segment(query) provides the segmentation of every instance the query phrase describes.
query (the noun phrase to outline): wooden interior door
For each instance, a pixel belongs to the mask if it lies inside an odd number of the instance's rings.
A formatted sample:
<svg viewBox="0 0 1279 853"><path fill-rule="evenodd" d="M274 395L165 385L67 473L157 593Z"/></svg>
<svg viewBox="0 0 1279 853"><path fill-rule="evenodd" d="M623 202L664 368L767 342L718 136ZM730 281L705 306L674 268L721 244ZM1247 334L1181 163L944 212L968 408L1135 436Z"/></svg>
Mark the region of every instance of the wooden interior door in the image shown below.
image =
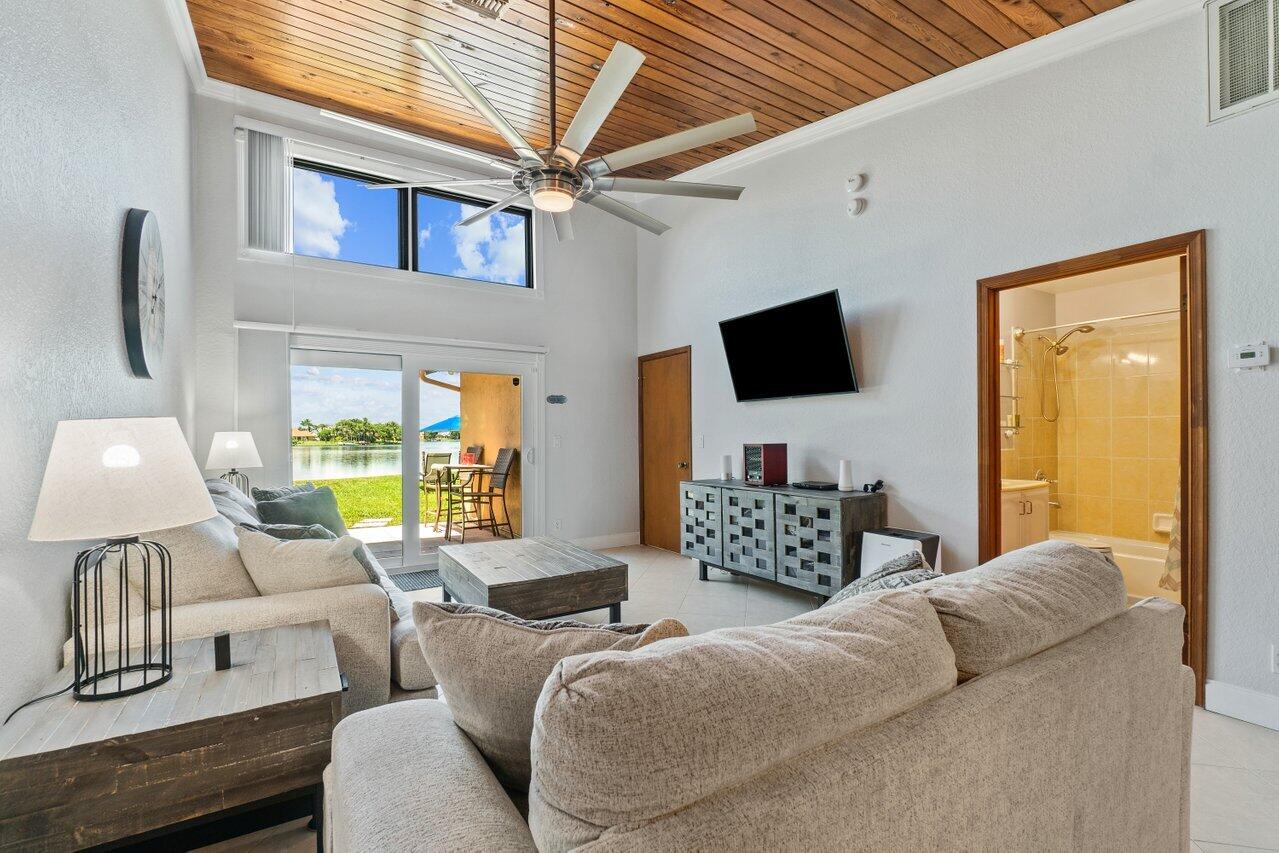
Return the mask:
<svg viewBox="0 0 1279 853"><path fill-rule="evenodd" d="M641 540L643 544L672 551L679 551L679 482L691 476L691 346L639 357Z"/></svg>

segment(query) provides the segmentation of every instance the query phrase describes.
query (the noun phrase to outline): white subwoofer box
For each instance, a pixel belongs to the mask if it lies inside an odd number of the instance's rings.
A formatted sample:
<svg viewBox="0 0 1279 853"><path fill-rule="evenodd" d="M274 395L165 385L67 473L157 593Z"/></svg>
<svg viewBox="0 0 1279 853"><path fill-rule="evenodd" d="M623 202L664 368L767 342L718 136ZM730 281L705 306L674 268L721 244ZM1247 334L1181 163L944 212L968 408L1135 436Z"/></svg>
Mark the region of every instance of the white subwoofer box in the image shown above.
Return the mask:
<svg viewBox="0 0 1279 853"><path fill-rule="evenodd" d="M863 533L859 567L859 577L864 577L872 573L885 563L902 555L917 551L935 571L942 571L940 564L939 534L895 528L882 528Z"/></svg>

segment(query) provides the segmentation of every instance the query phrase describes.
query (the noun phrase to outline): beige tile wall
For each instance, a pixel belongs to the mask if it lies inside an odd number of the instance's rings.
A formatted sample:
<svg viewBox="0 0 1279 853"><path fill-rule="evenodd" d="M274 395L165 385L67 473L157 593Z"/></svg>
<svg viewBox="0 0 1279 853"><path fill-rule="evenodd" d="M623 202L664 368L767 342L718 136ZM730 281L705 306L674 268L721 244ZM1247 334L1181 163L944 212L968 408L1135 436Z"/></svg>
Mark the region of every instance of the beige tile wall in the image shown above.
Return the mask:
<svg viewBox="0 0 1279 853"><path fill-rule="evenodd" d="M1167 535L1153 532L1152 515L1156 512L1171 513L1178 480L1180 437L1179 414L1179 330L1176 316L1139 326L1099 327L1094 334L1072 338L1077 343L1059 362L1062 415L1056 423L1057 485L1053 499L1062 505L1054 511L1053 528L1150 541L1167 541Z"/></svg>

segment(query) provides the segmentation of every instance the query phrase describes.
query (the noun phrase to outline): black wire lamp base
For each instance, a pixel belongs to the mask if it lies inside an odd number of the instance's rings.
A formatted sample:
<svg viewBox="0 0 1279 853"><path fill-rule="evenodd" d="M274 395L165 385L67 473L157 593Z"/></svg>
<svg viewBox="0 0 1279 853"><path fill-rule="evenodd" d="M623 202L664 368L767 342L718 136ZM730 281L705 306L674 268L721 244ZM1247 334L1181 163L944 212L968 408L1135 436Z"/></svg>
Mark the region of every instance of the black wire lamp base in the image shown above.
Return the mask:
<svg viewBox="0 0 1279 853"><path fill-rule="evenodd" d="M220 479L228 482L247 495L250 489L250 485L248 476L234 468L221 475Z"/></svg>
<svg viewBox="0 0 1279 853"><path fill-rule="evenodd" d="M171 555L164 545L131 537L110 540L78 554L73 575L74 698L87 701L107 700L136 694L163 684L172 677Z"/></svg>

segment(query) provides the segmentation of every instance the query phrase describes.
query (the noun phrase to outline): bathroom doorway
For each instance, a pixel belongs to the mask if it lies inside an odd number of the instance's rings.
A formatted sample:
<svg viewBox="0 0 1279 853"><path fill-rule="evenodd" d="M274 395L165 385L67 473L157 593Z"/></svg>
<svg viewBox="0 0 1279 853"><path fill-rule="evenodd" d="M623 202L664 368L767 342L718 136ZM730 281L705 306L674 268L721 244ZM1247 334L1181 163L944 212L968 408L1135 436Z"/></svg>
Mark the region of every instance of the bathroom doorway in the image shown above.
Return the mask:
<svg viewBox="0 0 1279 853"><path fill-rule="evenodd" d="M981 560L1046 539L1066 540L1105 551L1122 569L1131 602L1153 595L1181 603L1187 610L1185 660L1196 673L1197 703L1203 703L1206 653L1207 525L1207 465L1204 232L1200 231L982 280L978 284L979 396L979 515Z"/></svg>

